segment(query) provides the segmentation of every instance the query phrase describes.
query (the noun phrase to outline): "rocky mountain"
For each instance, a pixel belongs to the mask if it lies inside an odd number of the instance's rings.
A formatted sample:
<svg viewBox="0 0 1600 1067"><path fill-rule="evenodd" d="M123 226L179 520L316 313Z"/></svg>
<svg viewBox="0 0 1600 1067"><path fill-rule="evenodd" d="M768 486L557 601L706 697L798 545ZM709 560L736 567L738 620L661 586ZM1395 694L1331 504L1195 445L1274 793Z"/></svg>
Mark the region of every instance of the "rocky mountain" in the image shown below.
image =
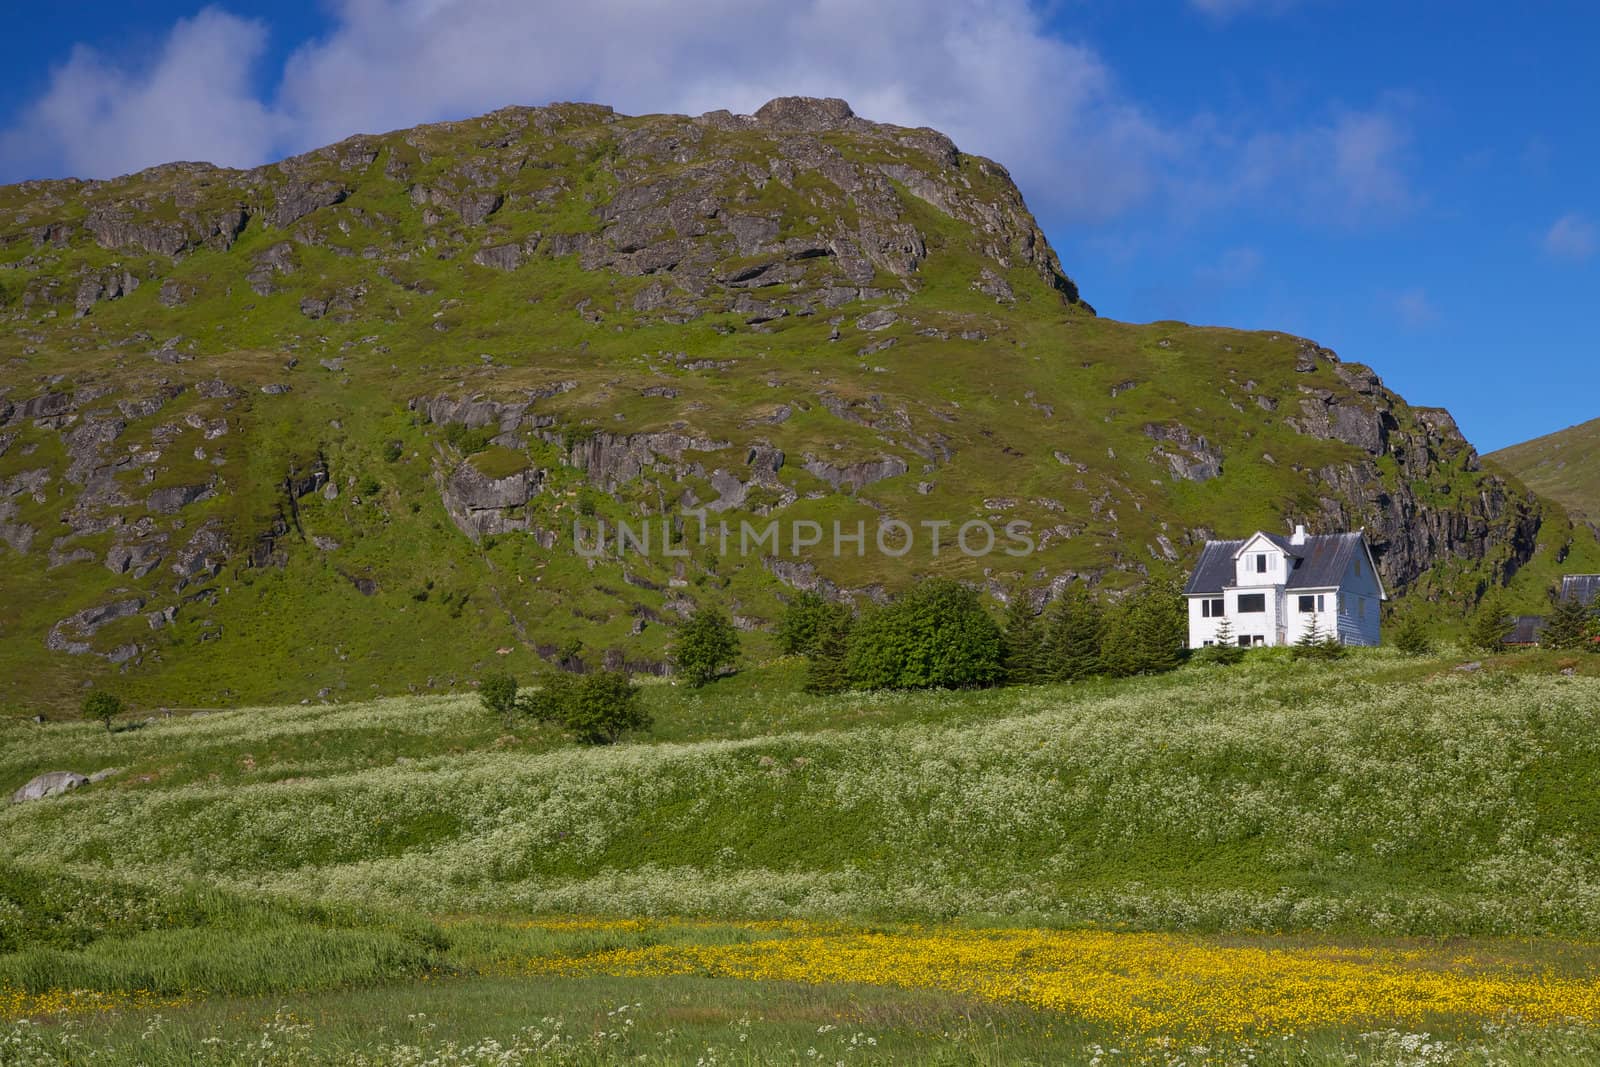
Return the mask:
<svg viewBox="0 0 1600 1067"><path fill-rule="evenodd" d="M1560 504L1592 526L1600 523L1600 418L1491 453L1487 458L1496 466L1512 473L1541 495Z"/></svg>
<svg viewBox="0 0 1600 1067"><path fill-rule="evenodd" d="M329 698L465 684L490 665L626 663L657 670L674 621L701 601L725 605L759 648L788 591L801 586L864 602L935 571L1036 598L1079 576L1113 593L1185 565L1205 538L1291 525L1368 528L1390 586L1450 606L1592 543L1515 480L1485 469L1446 411L1408 406L1367 368L1290 334L1106 321L1084 302L1002 166L962 152L943 134L864 121L842 101L781 98L748 115L622 117L605 107L567 103L353 139L250 172L180 162L109 181L35 181L0 189L0 706L73 704L82 685L106 676L145 705ZM896 555L793 543L808 524L945 530L946 546ZM573 524L653 528L656 551L578 553ZM1036 552L965 554L949 540L971 521L1024 529ZM787 542L742 543L737 533L776 521Z"/></svg>

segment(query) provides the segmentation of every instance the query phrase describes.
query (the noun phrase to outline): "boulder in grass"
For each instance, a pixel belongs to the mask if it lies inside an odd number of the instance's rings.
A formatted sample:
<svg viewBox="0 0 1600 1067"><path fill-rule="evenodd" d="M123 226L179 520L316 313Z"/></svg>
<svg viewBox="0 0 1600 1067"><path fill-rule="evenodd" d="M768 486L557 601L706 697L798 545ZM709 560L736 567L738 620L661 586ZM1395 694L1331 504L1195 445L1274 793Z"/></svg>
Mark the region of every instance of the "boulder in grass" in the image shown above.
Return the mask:
<svg viewBox="0 0 1600 1067"><path fill-rule="evenodd" d="M89 783L90 779L84 775L69 771L52 771L37 776L15 791L11 797L11 803L20 803L62 795Z"/></svg>

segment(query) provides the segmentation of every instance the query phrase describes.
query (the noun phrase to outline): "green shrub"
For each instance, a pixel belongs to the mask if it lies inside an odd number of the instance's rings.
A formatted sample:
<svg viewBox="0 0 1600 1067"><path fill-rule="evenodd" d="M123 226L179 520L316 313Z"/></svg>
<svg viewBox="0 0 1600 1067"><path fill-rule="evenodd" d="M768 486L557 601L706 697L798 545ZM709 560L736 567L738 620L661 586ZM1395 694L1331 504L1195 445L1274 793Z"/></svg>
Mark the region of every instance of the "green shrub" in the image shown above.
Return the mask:
<svg viewBox="0 0 1600 1067"><path fill-rule="evenodd" d="M788 655L809 655L814 651L824 632L849 616L849 609L843 605L834 603L814 592L804 591L797 594L788 604L777 628L776 635L780 648Z"/></svg>
<svg viewBox="0 0 1600 1067"><path fill-rule="evenodd" d="M507 672L494 672L485 676L481 681L479 687L479 697L485 709L496 715L508 724L512 721L518 707L517 697L519 688L514 676Z"/></svg>
<svg viewBox="0 0 1600 1067"><path fill-rule="evenodd" d="M116 695L102 691L97 691L90 694L83 703L82 710L85 717L102 722L109 734L111 732L113 721L123 710L122 701Z"/></svg>
<svg viewBox="0 0 1600 1067"><path fill-rule="evenodd" d="M574 733L581 742L588 744L613 744L624 732L647 728L652 720L640 706L638 689L625 671L602 670L584 677L571 691L563 725Z"/></svg>
<svg viewBox="0 0 1600 1067"><path fill-rule="evenodd" d="M470 455L487 450L497 431L488 426L471 429L460 423L452 423L446 427L444 434L445 440L450 446L463 455Z"/></svg>
<svg viewBox="0 0 1600 1067"><path fill-rule="evenodd" d="M390 463L397 462L403 454L404 448L403 442L397 439L392 439L385 443L382 454L385 462Z"/></svg>
<svg viewBox="0 0 1600 1067"><path fill-rule="evenodd" d="M1504 639L1512 630L1514 624L1498 594L1490 594L1481 603L1469 627L1468 642L1473 648L1486 652L1504 651Z"/></svg>
<svg viewBox="0 0 1600 1067"><path fill-rule="evenodd" d="M693 686L700 687L714 680L737 661L740 645L737 632L726 616L714 608L704 607L697 610L681 627L671 654L674 669Z"/></svg>
<svg viewBox="0 0 1600 1067"><path fill-rule="evenodd" d="M977 593L951 580L941 579L919 584L891 604L860 619L851 635L847 669L853 687L868 689L957 688L995 684L1003 678L1003 632L984 608Z"/></svg>
<svg viewBox="0 0 1600 1067"><path fill-rule="evenodd" d="M638 688L625 671L603 670L582 676L553 671L519 700L519 708L535 719L557 725L572 732L580 742L587 744L613 744L627 731L647 728L652 720L640 705Z"/></svg>
<svg viewBox="0 0 1600 1067"><path fill-rule="evenodd" d="M1405 655L1417 657L1429 655L1432 650L1432 644L1425 626L1419 617L1413 615L1408 617L1396 630L1392 643L1395 648Z"/></svg>

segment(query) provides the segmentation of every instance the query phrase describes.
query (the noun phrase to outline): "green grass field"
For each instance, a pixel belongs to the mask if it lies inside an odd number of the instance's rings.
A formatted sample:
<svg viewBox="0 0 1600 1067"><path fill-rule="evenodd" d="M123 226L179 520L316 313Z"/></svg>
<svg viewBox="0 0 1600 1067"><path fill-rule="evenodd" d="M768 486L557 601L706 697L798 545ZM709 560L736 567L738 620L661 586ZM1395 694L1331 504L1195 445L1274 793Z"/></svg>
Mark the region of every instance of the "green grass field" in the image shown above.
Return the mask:
<svg viewBox="0 0 1600 1067"><path fill-rule="evenodd" d="M1500 450L1485 457L1493 463L1512 473L1541 495L1592 521L1600 521L1600 423L1597 419Z"/></svg>
<svg viewBox="0 0 1600 1067"><path fill-rule="evenodd" d="M1373 650L1324 666L1259 652L1239 668L1190 666L1163 678L958 693L799 695L800 663L780 660L696 691L662 683L646 687L655 727L615 748L580 749L546 725L505 726L466 695L129 718L113 733L84 722L0 722L0 788L9 791L42 770L121 770L68 796L0 809L0 1062L201 1062L1234 1063L1589 1063L1599 1056L1600 932L1600 657L1523 653L1458 671L1464 656L1411 659Z"/></svg>

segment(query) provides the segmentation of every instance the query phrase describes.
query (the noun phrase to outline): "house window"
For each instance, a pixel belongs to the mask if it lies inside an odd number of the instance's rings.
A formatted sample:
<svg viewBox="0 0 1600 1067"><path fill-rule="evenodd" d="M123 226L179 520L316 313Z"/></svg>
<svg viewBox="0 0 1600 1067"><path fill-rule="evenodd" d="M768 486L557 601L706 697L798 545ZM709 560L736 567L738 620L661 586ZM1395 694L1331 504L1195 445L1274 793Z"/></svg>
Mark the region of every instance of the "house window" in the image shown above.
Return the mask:
<svg viewBox="0 0 1600 1067"><path fill-rule="evenodd" d="M1256 573L1266 573L1268 568L1267 564L1268 558L1265 553L1256 554Z"/></svg>
<svg viewBox="0 0 1600 1067"><path fill-rule="evenodd" d="M1240 613L1265 613L1265 594L1245 594L1238 597L1238 609Z"/></svg>
<svg viewBox="0 0 1600 1067"><path fill-rule="evenodd" d="M1316 599L1316 595L1300 595L1298 598L1298 610L1302 613L1312 613L1317 610Z"/></svg>
<svg viewBox="0 0 1600 1067"><path fill-rule="evenodd" d="M1243 635L1239 637L1237 642L1240 647L1250 647L1252 643L1252 638L1248 635Z"/></svg>
<svg viewBox="0 0 1600 1067"><path fill-rule="evenodd" d="M1202 643L1204 647L1210 647L1214 646L1215 641L1211 640L1204 640Z"/></svg>
<svg viewBox="0 0 1600 1067"><path fill-rule="evenodd" d="M1209 598L1202 601L1202 618L1219 618L1225 615L1225 601L1221 598Z"/></svg>
<svg viewBox="0 0 1600 1067"><path fill-rule="evenodd" d="M1250 639L1253 646L1263 646L1265 643L1265 637L1262 635L1255 635Z"/></svg>

